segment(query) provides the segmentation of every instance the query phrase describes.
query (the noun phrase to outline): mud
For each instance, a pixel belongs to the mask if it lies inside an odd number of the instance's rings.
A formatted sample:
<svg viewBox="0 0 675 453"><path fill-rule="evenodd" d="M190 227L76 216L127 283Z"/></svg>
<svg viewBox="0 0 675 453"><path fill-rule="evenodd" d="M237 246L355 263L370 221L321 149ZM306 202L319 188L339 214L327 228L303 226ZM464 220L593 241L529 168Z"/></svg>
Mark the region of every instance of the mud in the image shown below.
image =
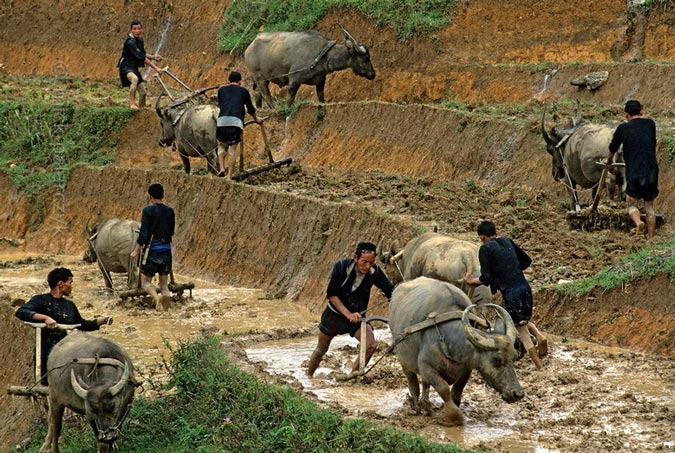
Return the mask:
<svg viewBox="0 0 675 453"><path fill-rule="evenodd" d="M661 451L674 447L672 426L675 421L675 365L672 360L639 354L626 350L608 348L566 338L552 337L550 341L552 353L545 360L545 371L537 372L528 360L517 362L516 369L526 393L524 400L508 405L474 373L465 389L462 407L466 420L464 428L445 428L438 419L443 400L432 390L433 416L414 415L407 403L407 386L405 378L395 358L390 356L379 362L370 374L358 381L336 384L335 375L349 371L352 361L358 353L357 342L347 337L337 337L313 379L307 378L304 373L307 359L315 345L315 339L278 340L246 346L247 359L284 382L295 386L326 404L336 404L346 415L373 418L418 433L434 441L456 443L464 447L499 452L584 451L607 452ZM387 328L375 330L379 348L373 359L378 360L388 346L390 336Z"/></svg>

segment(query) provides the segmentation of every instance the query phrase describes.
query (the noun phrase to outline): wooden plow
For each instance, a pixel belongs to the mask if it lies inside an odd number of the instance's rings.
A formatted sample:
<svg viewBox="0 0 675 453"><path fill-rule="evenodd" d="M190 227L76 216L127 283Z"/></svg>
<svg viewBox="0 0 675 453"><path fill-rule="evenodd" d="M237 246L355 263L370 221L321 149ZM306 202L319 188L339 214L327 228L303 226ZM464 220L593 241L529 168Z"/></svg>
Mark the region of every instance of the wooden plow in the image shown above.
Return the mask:
<svg viewBox="0 0 675 453"><path fill-rule="evenodd" d="M41 380L43 372L40 368L41 346L41 329L46 327L45 323L24 322L24 324L35 329L34 369L35 384L29 386L11 385L7 385L7 394L12 395L36 397L46 397L49 393L48 387L41 384ZM57 329L64 330L72 330L80 327L80 324L71 325L57 324Z"/></svg>
<svg viewBox="0 0 675 453"><path fill-rule="evenodd" d="M602 175L598 184L598 189L591 205L585 208L579 208L567 212L566 219L570 228L587 232L604 230L608 229L628 231L634 226L627 214L625 206L616 204L604 205L599 204L605 185L605 181L610 168L620 166L626 166L622 163L614 163L609 165L604 162L596 162L596 164L603 167ZM657 227L664 223L664 219L663 214L656 214L656 221ZM646 222L646 217L644 213L641 213L642 222Z"/></svg>
<svg viewBox="0 0 675 453"><path fill-rule="evenodd" d="M275 169L292 163L292 157L287 157L278 161L274 161L265 129L264 122L268 117L260 118L260 131L264 146L264 156L267 157L268 163L260 166L251 168L247 170L244 169L244 140L242 139L239 144L239 173L233 175L232 179L236 181L241 181L251 176ZM249 120L244 123L244 127L245 129L248 125L257 123L253 120Z"/></svg>

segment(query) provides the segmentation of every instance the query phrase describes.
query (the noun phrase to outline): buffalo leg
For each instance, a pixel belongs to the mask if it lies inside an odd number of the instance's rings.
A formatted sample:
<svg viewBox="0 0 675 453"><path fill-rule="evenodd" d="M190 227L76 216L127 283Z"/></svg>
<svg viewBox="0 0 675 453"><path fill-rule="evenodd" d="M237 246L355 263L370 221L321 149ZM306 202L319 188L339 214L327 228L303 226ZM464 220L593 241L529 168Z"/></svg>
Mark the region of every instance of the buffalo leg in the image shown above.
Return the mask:
<svg viewBox="0 0 675 453"><path fill-rule="evenodd" d="M188 157L181 152L179 152L179 155L183 164L184 170L186 174L190 174L191 168L190 162Z"/></svg>
<svg viewBox="0 0 675 453"><path fill-rule="evenodd" d="M461 375L452 386L451 394L452 400L457 407L460 407L461 401L463 390L470 376L471 372L469 371Z"/></svg>
<svg viewBox="0 0 675 453"><path fill-rule="evenodd" d="M274 108L273 107L272 97L269 88L269 81L262 81L262 82L258 84L259 89L262 96L265 101L270 108Z"/></svg>
<svg viewBox="0 0 675 453"><path fill-rule="evenodd" d="M324 95L325 81L325 76L316 86L316 91L318 100L320 104L318 108L317 117L318 121L324 120L325 116L324 106L323 105L325 101Z"/></svg>
<svg viewBox="0 0 675 453"><path fill-rule="evenodd" d="M442 413L441 423L450 426L458 426L463 425L464 421L462 413L451 398L451 390L449 385L442 377L434 367L427 363L422 363L419 370L423 381L429 383L434 388L444 401L445 404Z"/></svg>
<svg viewBox="0 0 675 453"><path fill-rule="evenodd" d="M295 100L298 91L300 87L300 83L293 81L292 81L289 86L288 91L288 105L290 108L293 104Z"/></svg>
<svg viewBox="0 0 675 453"><path fill-rule="evenodd" d="M48 416L48 432L44 442L40 450L40 453L59 453L58 443L61 432L63 415L65 407L61 405L54 403L52 399L48 398L49 411Z"/></svg>
<svg viewBox="0 0 675 453"><path fill-rule="evenodd" d="M415 412L419 412L419 398L420 394L419 381L416 372L409 371L404 368L403 371L407 379L408 383L408 387L410 395L410 401L412 408Z"/></svg>
<svg viewBox="0 0 675 453"><path fill-rule="evenodd" d="M429 398L429 391L430 385L423 381L422 384L422 392L420 400L420 405L421 409L425 414L430 416L432 413L431 408L431 404Z"/></svg>

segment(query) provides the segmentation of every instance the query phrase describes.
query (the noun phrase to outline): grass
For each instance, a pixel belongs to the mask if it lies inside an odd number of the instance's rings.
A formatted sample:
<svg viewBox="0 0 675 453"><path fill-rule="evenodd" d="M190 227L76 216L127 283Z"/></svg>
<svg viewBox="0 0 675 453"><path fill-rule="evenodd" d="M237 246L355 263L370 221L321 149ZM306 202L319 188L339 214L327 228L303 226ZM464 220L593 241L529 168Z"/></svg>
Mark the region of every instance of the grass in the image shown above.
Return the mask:
<svg viewBox="0 0 675 453"><path fill-rule="evenodd" d="M363 419L344 420L338 412L320 408L315 402L302 397L293 388L267 384L233 365L223 354L219 336L207 336L188 342L180 343L172 353L171 366L173 374L168 385L177 389L174 395L151 401L137 397L122 432L124 437L119 443L119 451L130 452L292 452L300 451L323 452L386 452L395 451L418 452L465 452L456 446L432 443L414 435ZM62 452L91 452L94 444L93 432L82 420L75 423L67 422L61 440ZM44 431L33 437L27 451L38 451Z"/></svg>
<svg viewBox="0 0 675 453"><path fill-rule="evenodd" d="M642 249L626 257L619 263L603 270L594 276L571 283L564 284L557 286L558 290L566 294L573 295L585 294L597 288L607 290L619 287L637 278L648 278L664 273L675 277L675 238L665 243L654 247Z"/></svg>
<svg viewBox="0 0 675 453"><path fill-rule="evenodd" d="M27 103L1 101L0 106L0 168L11 176L17 188L28 195L35 196L49 186L63 187L67 181L69 171L74 167L80 165L106 165L112 162L112 149L115 145L120 130L126 125L132 114L127 107L109 107L101 108L78 106L68 103L57 104Z"/></svg>
<svg viewBox="0 0 675 453"><path fill-rule="evenodd" d="M220 51L234 51L241 54L260 31L297 31L311 29L324 17L331 8L354 8L379 25L391 27L399 38L403 40L418 34L426 34L440 29L449 23L456 4L458 0L291 0L280 2L273 0L263 0L251 1L235 0L227 10L224 17L219 36L218 47ZM359 39L358 30L350 30L355 39ZM343 24L349 31L349 24Z"/></svg>

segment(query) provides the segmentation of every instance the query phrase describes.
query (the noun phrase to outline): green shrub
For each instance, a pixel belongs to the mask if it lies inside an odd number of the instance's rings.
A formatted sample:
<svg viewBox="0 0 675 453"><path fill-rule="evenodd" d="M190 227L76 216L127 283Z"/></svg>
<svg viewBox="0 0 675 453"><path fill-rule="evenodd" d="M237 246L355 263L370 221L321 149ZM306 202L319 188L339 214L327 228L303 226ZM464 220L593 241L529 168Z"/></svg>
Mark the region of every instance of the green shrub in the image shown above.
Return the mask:
<svg viewBox="0 0 675 453"><path fill-rule="evenodd" d="M259 31L299 31L312 28L324 17L330 8L354 8L373 20L379 25L391 27L400 39L406 39L418 33L429 33L443 27L449 23L456 4L458 0L291 0L280 2L273 0L262 0L254 1L234 0L225 13L219 36L218 48L222 51L234 50L240 54L249 45ZM358 40L358 32L352 31ZM348 30L350 24L343 24Z"/></svg>
<svg viewBox="0 0 675 453"><path fill-rule="evenodd" d="M359 419L343 420L338 412L320 408L315 402L305 398L290 387L269 385L238 368L228 361L221 348L220 337L211 336L180 344L172 353L170 387L175 387L177 391L173 396L150 401L137 397L122 432L124 437L119 441L120 452L292 452L300 451L323 452L386 452L395 451L418 452L464 452L456 446L437 444L378 423ZM73 452L93 451L94 437L86 423L80 421L74 425L67 421L61 440L62 451ZM35 435L27 451L37 451L45 431Z"/></svg>
<svg viewBox="0 0 675 453"><path fill-rule="evenodd" d="M111 151L116 142L119 132L126 124L132 113L128 108L116 107L97 108L64 104L36 104L12 102L0 102L0 168L9 173L17 187L29 195L35 195L47 186L65 186L70 169L78 165L106 165L112 162L113 158Z"/></svg>

